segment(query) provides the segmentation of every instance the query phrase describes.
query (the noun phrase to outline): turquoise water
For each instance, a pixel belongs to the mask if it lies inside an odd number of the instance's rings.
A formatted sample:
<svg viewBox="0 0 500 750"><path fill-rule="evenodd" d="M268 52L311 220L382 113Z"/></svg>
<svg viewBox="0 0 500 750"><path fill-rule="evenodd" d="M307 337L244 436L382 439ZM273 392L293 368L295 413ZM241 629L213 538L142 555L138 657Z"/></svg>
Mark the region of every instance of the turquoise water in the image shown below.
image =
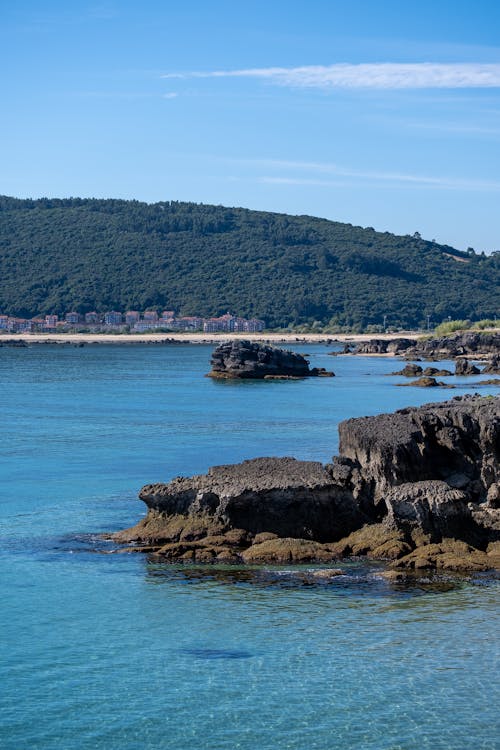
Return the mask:
<svg viewBox="0 0 500 750"><path fill-rule="evenodd" d="M460 379L457 391L395 388L402 379L385 377L400 363L381 358L332 358L324 346L298 346L311 354L312 364L336 370L336 379L257 383L215 382L206 378L210 346L125 346L0 348L1 411L2 415L0 556L2 587L1 634L0 746L6 750L59 748L109 750L260 748L329 749L498 748L498 583L489 577L412 586L388 585L376 564L343 564L344 576L312 585L306 569L182 568L158 564L142 555L106 554L112 546L99 540L98 533L132 525L145 511L135 495L142 484L206 470L210 465L270 454L328 461L337 448L336 426L341 419L442 399L464 392L477 378Z"/></svg>

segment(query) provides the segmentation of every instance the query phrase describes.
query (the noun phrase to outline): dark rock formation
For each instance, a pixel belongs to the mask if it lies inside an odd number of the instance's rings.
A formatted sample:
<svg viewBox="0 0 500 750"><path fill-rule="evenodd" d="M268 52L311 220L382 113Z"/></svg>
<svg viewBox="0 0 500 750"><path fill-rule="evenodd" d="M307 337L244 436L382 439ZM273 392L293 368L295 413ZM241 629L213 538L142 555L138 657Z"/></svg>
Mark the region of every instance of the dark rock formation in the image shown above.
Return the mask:
<svg viewBox="0 0 500 750"><path fill-rule="evenodd" d="M238 464L212 467L206 475L175 479L168 484L147 485L140 491L140 497L150 509L150 515L137 531L143 541L172 539L172 529L168 528L167 537L157 535L158 518L186 517L191 520L200 519L208 532L218 534L234 528L243 529L253 536L262 532L271 532L280 537L293 537L325 541L339 538L360 525L365 520L349 491L339 485L319 462L298 461L292 458L258 458ZM160 523L160 535L165 525Z"/></svg>
<svg viewBox="0 0 500 750"><path fill-rule="evenodd" d="M441 377L450 376L454 373L446 369L440 369L432 367L428 367L423 370L423 376L430 377Z"/></svg>
<svg viewBox="0 0 500 750"><path fill-rule="evenodd" d="M208 376L215 378L234 379L250 379L279 378L294 379L312 376L325 376L332 377L333 373L327 371L323 368L309 368L309 363L302 355L289 351L244 340L238 340L225 343L216 348L212 355L211 362L212 369Z"/></svg>
<svg viewBox="0 0 500 750"><path fill-rule="evenodd" d="M417 377L423 374L423 368L419 365L413 363L409 363L401 370L390 374L393 375L407 377Z"/></svg>
<svg viewBox="0 0 500 750"><path fill-rule="evenodd" d="M356 354L381 354L392 353L397 354L405 351L415 345L415 341L410 339L402 338L397 338L395 339L373 339L368 341L360 342L355 346L353 353Z"/></svg>
<svg viewBox="0 0 500 750"><path fill-rule="evenodd" d="M148 507L148 515L133 528L114 535L115 540L143 545L168 560L274 562L303 561L328 561L340 556L362 554L394 560L404 568L417 568L426 565L437 568L466 569L467 559L457 562L457 553L470 555L470 569L481 570L500 565L500 398L467 396L440 403L405 409L392 413L341 422L339 454L330 465L287 458L260 458L233 465L213 467L206 475L175 479L168 484L146 485L139 495Z"/></svg>
<svg viewBox="0 0 500 750"><path fill-rule="evenodd" d="M483 369L481 374L491 374L500 375L500 355L496 355L491 358Z"/></svg>
<svg viewBox="0 0 500 750"><path fill-rule="evenodd" d="M409 383L402 383L397 385L404 386L429 387L438 387L454 388L454 386L446 383L442 381L438 381L432 377L421 377L416 380Z"/></svg>
<svg viewBox="0 0 500 750"><path fill-rule="evenodd" d="M476 331L467 331L467 332L452 334L448 336L424 338L413 340L401 338L389 340L381 339L373 339L357 344L352 353L357 354L383 354L390 353L399 354L404 353L405 357L413 359L420 357L437 360L445 358L455 358L461 356L494 355L500 356L500 333L496 332Z"/></svg>
<svg viewBox="0 0 500 750"><path fill-rule="evenodd" d="M464 376L475 375L480 374L480 369L468 361L468 359L460 357L456 359L455 364L455 375L460 376Z"/></svg>
<svg viewBox="0 0 500 750"><path fill-rule="evenodd" d="M500 398L472 396L456 398L446 402L405 409L389 414L346 420L339 425L339 451L343 459L349 459L355 466L362 483L355 497L366 514L382 516L386 513L385 497L391 488L427 480L442 480L467 492L468 500L478 503L486 501L489 487L500 480Z"/></svg>
<svg viewBox="0 0 500 750"><path fill-rule="evenodd" d="M482 332L467 331L462 333L452 334L448 336L418 340L414 349L416 353L422 356L439 359L444 355L449 358L454 358L460 356L470 356L492 354L498 354L500 351L500 333L480 331Z"/></svg>

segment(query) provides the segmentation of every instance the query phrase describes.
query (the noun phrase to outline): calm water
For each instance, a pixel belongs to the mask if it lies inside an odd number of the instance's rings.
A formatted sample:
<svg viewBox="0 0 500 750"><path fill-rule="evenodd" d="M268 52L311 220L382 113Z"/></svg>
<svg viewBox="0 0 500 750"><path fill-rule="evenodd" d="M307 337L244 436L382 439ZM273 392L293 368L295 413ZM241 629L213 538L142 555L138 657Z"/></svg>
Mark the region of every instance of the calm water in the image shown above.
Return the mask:
<svg viewBox="0 0 500 750"><path fill-rule="evenodd" d="M344 564L345 576L311 586L306 569L177 568L155 563L140 555L102 554L110 549L96 534L134 524L145 510L135 496L142 484L206 470L210 465L270 454L328 461L337 448L336 424L346 417L380 412L457 395L478 378L458 380L463 389L453 391L395 388L400 379L385 376L400 363L380 358L328 358L326 347L302 345L297 350L311 353L312 364L336 370L336 379L257 383L214 382L206 378L210 346L127 346L0 348L1 411L2 415L0 556L2 581L1 632L0 746L6 750L67 748L72 750L199 749L361 749L385 750L498 748L498 583L488 578L411 587L387 585L376 565Z"/></svg>

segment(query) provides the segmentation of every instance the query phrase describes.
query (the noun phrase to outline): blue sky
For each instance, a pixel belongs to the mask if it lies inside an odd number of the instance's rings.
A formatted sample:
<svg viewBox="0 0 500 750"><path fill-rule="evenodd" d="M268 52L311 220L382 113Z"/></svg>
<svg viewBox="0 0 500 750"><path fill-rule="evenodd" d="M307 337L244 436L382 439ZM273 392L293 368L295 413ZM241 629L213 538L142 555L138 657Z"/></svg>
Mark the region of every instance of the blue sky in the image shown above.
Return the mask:
<svg viewBox="0 0 500 750"><path fill-rule="evenodd" d="M0 119L1 193L22 197L79 196L134 198L147 201L184 200L317 216L404 234L420 231L423 237L478 251L500 250L500 3L493 0L386 0L233 1L207 0L120 2L28 2L2 3L0 31L2 114Z"/></svg>

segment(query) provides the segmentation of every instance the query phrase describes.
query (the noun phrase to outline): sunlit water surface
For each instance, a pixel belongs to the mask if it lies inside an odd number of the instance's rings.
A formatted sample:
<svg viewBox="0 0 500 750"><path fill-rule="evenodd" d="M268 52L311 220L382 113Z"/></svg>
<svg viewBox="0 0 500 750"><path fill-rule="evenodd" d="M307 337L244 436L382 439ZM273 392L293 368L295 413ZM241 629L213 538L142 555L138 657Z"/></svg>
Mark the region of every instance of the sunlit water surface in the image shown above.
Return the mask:
<svg viewBox="0 0 500 750"><path fill-rule="evenodd" d="M206 378L210 346L116 346L0 348L0 397L2 418L0 548L2 579L1 633L0 746L6 750L221 749L360 749L498 749L498 583L492 577L390 586L376 564L343 563L344 576L312 583L307 568L212 568L164 566L141 555L113 554L97 534L131 525L145 512L135 495L142 484L206 470L211 465L262 455L288 455L327 462L337 449L337 424L344 418L392 410L465 393L478 378L456 379L457 391L397 388L387 373L402 366L396 359L328 357L326 347L300 344L297 349L311 354L311 364L335 370L337 378L282 382L219 383Z"/></svg>

